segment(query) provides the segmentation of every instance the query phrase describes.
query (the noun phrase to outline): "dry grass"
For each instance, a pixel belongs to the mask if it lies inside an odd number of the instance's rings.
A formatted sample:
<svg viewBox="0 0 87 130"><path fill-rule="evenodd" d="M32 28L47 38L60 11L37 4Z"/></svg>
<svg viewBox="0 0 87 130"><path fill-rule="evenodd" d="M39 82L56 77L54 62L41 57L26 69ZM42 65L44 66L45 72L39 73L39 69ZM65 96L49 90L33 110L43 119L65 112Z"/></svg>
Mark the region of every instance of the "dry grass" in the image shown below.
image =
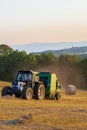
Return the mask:
<svg viewBox="0 0 87 130"><path fill-rule="evenodd" d="M4 98L0 97L0 122L7 121L15 119L19 119L22 117L26 117L30 114L32 116L32 120L29 120L23 121L17 124L12 125L10 124L8 125L4 124L0 124L0 130L39 130L86 130L87 128L87 92L78 90L76 95L72 96L68 96L63 93L62 94L62 98L60 101L52 100L45 100L41 101L37 100L32 100L30 101L26 100L18 99L14 97ZM9 85L9 83L0 82L0 87L1 87L7 84ZM1 88L0 90L1 92Z"/></svg>

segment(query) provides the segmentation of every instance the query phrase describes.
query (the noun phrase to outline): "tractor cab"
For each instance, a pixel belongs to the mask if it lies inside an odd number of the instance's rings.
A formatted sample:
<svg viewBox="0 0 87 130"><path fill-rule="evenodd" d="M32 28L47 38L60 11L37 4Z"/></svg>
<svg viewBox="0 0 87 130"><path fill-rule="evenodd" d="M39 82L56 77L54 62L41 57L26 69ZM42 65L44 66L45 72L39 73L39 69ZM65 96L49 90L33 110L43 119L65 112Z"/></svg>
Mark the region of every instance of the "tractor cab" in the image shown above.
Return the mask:
<svg viewBox="0 0 87 130"><path fill-rule="evenodd" d="M18 71L17 78L16 76L16 81L13 81L12 84L12 92L15 93L16 93L17 90L17 93L19 89L19 92L23 90L23 87L28 86L30 86L33 90L33 88L35 84L35 82L39 80L38 73L36 72L31 71L33 70L28 71L24 70L22 71Z"/></svg>
<svg viewBox="0 0 87 130"><path fill-rule="evenodd" d="M21 82L31 82L32 81L32 77L33 75L31 71L18 71L18 75L17 76L16 81Z"/></svg>
<svg viewBox="0 0 87 130"><path fill-rule="evenodd" d="M28 82L32 82L32 72L30 71L18 71L17 78L16 76L16 81L13 81L12 84L12 89L13 93L16 93L16 91L21 90L23 89L23 85L24 87Z"/></svg>

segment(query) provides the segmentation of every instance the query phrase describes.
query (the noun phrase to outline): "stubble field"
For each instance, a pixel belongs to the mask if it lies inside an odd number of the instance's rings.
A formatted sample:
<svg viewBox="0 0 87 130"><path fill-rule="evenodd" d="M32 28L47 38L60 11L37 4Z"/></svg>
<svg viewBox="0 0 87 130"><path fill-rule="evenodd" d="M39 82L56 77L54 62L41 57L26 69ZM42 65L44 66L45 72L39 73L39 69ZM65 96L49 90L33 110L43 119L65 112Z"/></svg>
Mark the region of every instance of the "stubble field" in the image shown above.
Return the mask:
<svg viewBox="0 0 87 130"><path fill-rule="evenodd" d="M32 100L26 100L15 98L14 96L12 97L6 97L2 98L0 94L0 130L87 130L87 91L77 90L77 94L73 96L68 96L64 94L64 90L62 93L62 97L61 100L58 101L54 100ZM0 93L3 86L8 85L11 83L1 82L0 83Z"/></svg>

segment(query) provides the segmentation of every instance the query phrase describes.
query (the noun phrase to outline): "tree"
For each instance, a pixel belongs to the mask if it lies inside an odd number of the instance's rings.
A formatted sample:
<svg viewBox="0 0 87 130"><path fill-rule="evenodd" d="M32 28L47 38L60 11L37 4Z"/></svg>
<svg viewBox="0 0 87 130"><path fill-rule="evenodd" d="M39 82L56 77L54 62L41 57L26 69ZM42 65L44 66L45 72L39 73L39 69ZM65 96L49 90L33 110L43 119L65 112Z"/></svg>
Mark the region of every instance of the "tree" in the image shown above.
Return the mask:
<svg viewBox="0 0 87 130"><path fill-rule="evenodd" d="M39 59L40 57L39 61L41 65L42 64L46 65L51 64L56 62L56 58L53 53L49 52L50 53L43 53L45 52L41 53Z"/></svg>
<svg viewBox="0 0 87 130"><path fill-rule="evenodd" d="M79 63L82 59L77 55L60 55L58 59L58 64L62 65L66 64L64 65L75 65Z"/></svg>
<svg viewBox="0 0 87 130"><path fill-rule="evenodd" d="M0 45L0 54L8 54L12 52L13 50L11 47L5 44L1 44L3 45Z"/></svg>
<svg viewBox="0 0 87 130"><path fill-rule="evenodd" d="M37 58L35 54L31 53L32 54L29 54L27 58L29 65L37 65Z"/></svg>

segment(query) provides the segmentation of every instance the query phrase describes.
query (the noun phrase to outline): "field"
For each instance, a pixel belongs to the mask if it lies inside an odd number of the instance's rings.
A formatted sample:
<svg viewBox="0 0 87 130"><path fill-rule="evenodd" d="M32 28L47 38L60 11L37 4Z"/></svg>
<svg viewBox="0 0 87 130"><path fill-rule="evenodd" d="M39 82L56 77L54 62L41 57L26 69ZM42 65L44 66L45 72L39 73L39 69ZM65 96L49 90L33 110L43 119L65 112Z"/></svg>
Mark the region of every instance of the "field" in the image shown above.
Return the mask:
<svg viewBox="0 0 87 130"><path fill-rule="evenodd" d="M87 130L87 91L77 90L77 94L74 96L68 96L64 94L64 90L62 93L62 97L60 101L52 100L44 100L38 101L40 100L34 100L34 99L30 101L26 100L19 99L14 97L6 97L2 98L0 95L0 130ZM7 85L11 84L10 83L2 82L0 82L0 94L1 92L2 86ZM10 122L15 120L16 119L20 122L13 124ZM32 118L27 118L28 116L28 115ZM24 120L23 118L24 116Z"/></svg>

